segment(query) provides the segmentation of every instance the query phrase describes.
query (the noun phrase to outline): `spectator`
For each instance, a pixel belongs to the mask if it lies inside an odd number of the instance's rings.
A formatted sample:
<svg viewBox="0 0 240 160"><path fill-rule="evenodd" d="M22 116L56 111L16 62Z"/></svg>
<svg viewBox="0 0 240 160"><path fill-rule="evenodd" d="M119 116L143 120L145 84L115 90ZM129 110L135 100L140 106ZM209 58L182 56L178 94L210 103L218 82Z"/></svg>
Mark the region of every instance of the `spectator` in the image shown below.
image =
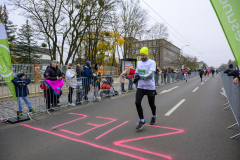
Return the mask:
<svg viewBox="0 0 240 160"><path fill-rule="evenodd" d="M49 65L44 73L44 77L48 80L53 81L62 80L62 73L60 69L59 70L57 63L59 63L55 60L53 60L50 65L50 67ZM52 107L59 107L60 105L59 99L62 94L62 91L60 91L60 93L56 95L55 95L54 91L52 87L49 87L49 88L46 93L46 100L47 110L48 108L49 110L52 103Z"/></svg>
<svg viewBox="0 0 240 160"><path fill-rule="evenodd" d="M29 94L29 90L27 86L30 82L31 84L31 79L27 78L25 80L25 74L23 73L19 73L18 72L17 77L16 77L10 82L14 83L15 87L16 95L19 107L19 114L20 116L23 115L22 108L22 99L24 100L27 105L29 109L29 112L36 113L36 111L32 109L32 107L31 103L28 98L27 95Z"/></svg>
<svg viewBox="0 0 240 160"><path fill-rule="evenodd" d="M159 75L160 71L158 67L156 65L155 78L155 86L159 86L158 82L159 80Z"/></svg>
<svg viewBox="0 0 240 160"><path fill-rule="evenodd" d="M119 77L119 81L121 84L121 90L122 92L126 92L124 89L125 78L127 77L130 71L129 67L127 70L123 71Z"/></svg>
<svg viewBox="0 0 240 160"><path fill-rule="evenodd" d="M173 83L176 76L176 71L174 67L172 70L172 81Z"/></svg>
<svg viewBox="0 0 240 160"><path fill-rule="evenodd" d="M69 106L75 106L75 105L72 101L72 95L75 87L76 88L77 88L76 81L75 77L77 76L77 72L74 69L74 67L72 63L69 63L68 68L66 72L66 78L67 78L66 80L67 86L69 90L68 99Z"/></svg>
<svg viewBox="0 0 240 160"><path fill-rule="evenodd" d="M223 72L227 74L233 71L234 71L233 64L230 64L228 69L225 71Z"/></svg>
<svg viewBox="0 0 240 160"><path fill-rule="evenodd" d="M171 73L171 68L168 68L167 83L170 83Z"/></svg>
<svg viewBox="0 0 240 160"><path fill-rule="evenodd" d="M129 69L128 79L129 81L128 90L134 90L133 87L133 81L134 75L136 71L137 70L133 69L133 66L131 66L129 67L130 71Z"/></svg>
<svg viewBox="0 0 240 160"><path fill-rule="evenodd" d="M76 100L76 104L83 104L81 103L83 98L85 94L83 88L82 89L82 84L79 84L77 89Z"/></svg>
<svg viewBox="0 0 240 160"><path fill-rule="evenodd" d="M92 78L97 75L93 74L93 73L90 66L91 66L91 62L90 61L86 61L86 64L83 69L83 76L82 74L83 78L83 85L85 93L84 99L87 101L88 101L88 97L87 97L90 90L90 86L92 83Z"/></svg>
<svg viewBox="0 0 240 160"><path fill-rule="evenodd" d="M236 85L240 80L240 74L238 70L233 70L235 71L230 71L232 72L228 73L228 76L233 76L234 78L233 79L233 83Z"/></svg>
<svg viewBox="0 0 240 160"><path fill-rule="evenodd" d="M98 72L98 65L96 64L92 67L92 71L94 75L95 75L93 80L94 94L94 100L99 100L102 98L99 96L100 82L100 77L97 75L99 75Z"/></svg>
<svg viewBox="0 0 240 160"><path fill-rule="evenodd" d="M165 70L166 69L162 68L161 75L161 83L165 83L165 77L164 79L165 75Z"/></svg>
<svg viewBox="0 0 240 160"><path fill-rule="evenodd" d="M76 70L77 76L77 82L80 83L81 82L82 72L80 64L77 64Z"/></svg>

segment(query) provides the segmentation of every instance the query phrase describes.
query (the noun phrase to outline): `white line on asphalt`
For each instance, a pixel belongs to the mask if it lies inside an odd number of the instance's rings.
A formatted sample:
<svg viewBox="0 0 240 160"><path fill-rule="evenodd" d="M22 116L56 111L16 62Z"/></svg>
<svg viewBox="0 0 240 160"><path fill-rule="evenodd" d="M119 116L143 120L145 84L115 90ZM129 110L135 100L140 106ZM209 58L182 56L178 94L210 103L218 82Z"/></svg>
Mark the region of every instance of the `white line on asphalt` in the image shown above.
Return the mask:
<svg viewBox="0 0 240 160"><path fill-rule="evenodd" d="M207 81L209 79L204 80Z"/></svg>
<svg viewBox="0 0 240 160"><path fill-rule="evenodd" d="M169 111L164 115L166 116L170 116L182 103L185 102L186 99L183 99Z"/></svg>
<svg viewBox="0 0 240 160"><path fill-rule="evenodd" d="M205 83L203 82L200 84L203 85Z"/></svg>
<svg viewBox="0 0 240 160"><path fill-rule="evenodd" d="M192 92L196 92L197 91L199 87L195 88Z"/></svg>
<svg viewBox="0 0 240 160"><path fill-rule="evenodd" d="M180 86L176 86L172 88L167 90L162 91L160 94L166 93L171 91L179 87Z"/></svg>

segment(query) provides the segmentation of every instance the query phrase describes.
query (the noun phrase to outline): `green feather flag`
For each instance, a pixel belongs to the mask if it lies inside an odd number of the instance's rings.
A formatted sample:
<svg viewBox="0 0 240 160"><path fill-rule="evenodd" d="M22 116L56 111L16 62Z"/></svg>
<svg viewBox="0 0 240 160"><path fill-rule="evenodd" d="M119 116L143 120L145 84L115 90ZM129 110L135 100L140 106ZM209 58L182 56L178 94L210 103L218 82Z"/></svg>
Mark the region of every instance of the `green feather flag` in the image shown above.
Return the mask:
<svg viewBox="0 0 240 160"><path fill-rule="evenodd" d="M4 27L1 21L0 22L0 74L3 78L5 82L12 82L10 81L14 78L13 76L13 72L12 68L10 52L8 42L7 35ZM16 97L14 84L10 83L8 83L8 88L9 86L10 91L14 97L15 102L17 100Z"/></svg>
<svg viewBox="0 0 240 160"><path fill-rule="evenodd" d="M210 0L211 3L215 11L223 30L228 41L230 47L237 63L239 66L240 64L240 0Z"/></svg>

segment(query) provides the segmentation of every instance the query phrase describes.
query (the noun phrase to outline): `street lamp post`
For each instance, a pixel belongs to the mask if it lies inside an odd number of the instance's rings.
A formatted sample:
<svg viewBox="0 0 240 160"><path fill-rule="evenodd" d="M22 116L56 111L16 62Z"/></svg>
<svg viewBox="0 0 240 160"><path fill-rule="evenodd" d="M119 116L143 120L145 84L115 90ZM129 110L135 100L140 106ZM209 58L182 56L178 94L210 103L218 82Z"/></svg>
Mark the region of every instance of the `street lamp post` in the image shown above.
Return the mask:
<svg viewBox="0 0 240 160"><path fill-rule="evenodd" d="M181 68L180 63L181 57L181 53L180 51L179 63L179 67ZM183 48L188 46L190 45L186 45L182 47L182 54L183 52Z"/></svg>

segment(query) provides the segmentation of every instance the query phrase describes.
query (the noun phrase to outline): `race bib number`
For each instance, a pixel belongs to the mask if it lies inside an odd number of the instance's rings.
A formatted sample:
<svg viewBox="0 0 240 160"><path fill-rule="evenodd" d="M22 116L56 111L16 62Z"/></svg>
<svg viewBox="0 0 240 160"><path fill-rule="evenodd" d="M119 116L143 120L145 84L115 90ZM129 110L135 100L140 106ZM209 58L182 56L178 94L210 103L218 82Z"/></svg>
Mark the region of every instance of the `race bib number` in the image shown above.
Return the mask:
<svg viewBox="0 0 240 160"><path fill-rule="evenodd" d="M138 74L141 75L145 75L145 70L139 69L138 69Z"/></svg>

